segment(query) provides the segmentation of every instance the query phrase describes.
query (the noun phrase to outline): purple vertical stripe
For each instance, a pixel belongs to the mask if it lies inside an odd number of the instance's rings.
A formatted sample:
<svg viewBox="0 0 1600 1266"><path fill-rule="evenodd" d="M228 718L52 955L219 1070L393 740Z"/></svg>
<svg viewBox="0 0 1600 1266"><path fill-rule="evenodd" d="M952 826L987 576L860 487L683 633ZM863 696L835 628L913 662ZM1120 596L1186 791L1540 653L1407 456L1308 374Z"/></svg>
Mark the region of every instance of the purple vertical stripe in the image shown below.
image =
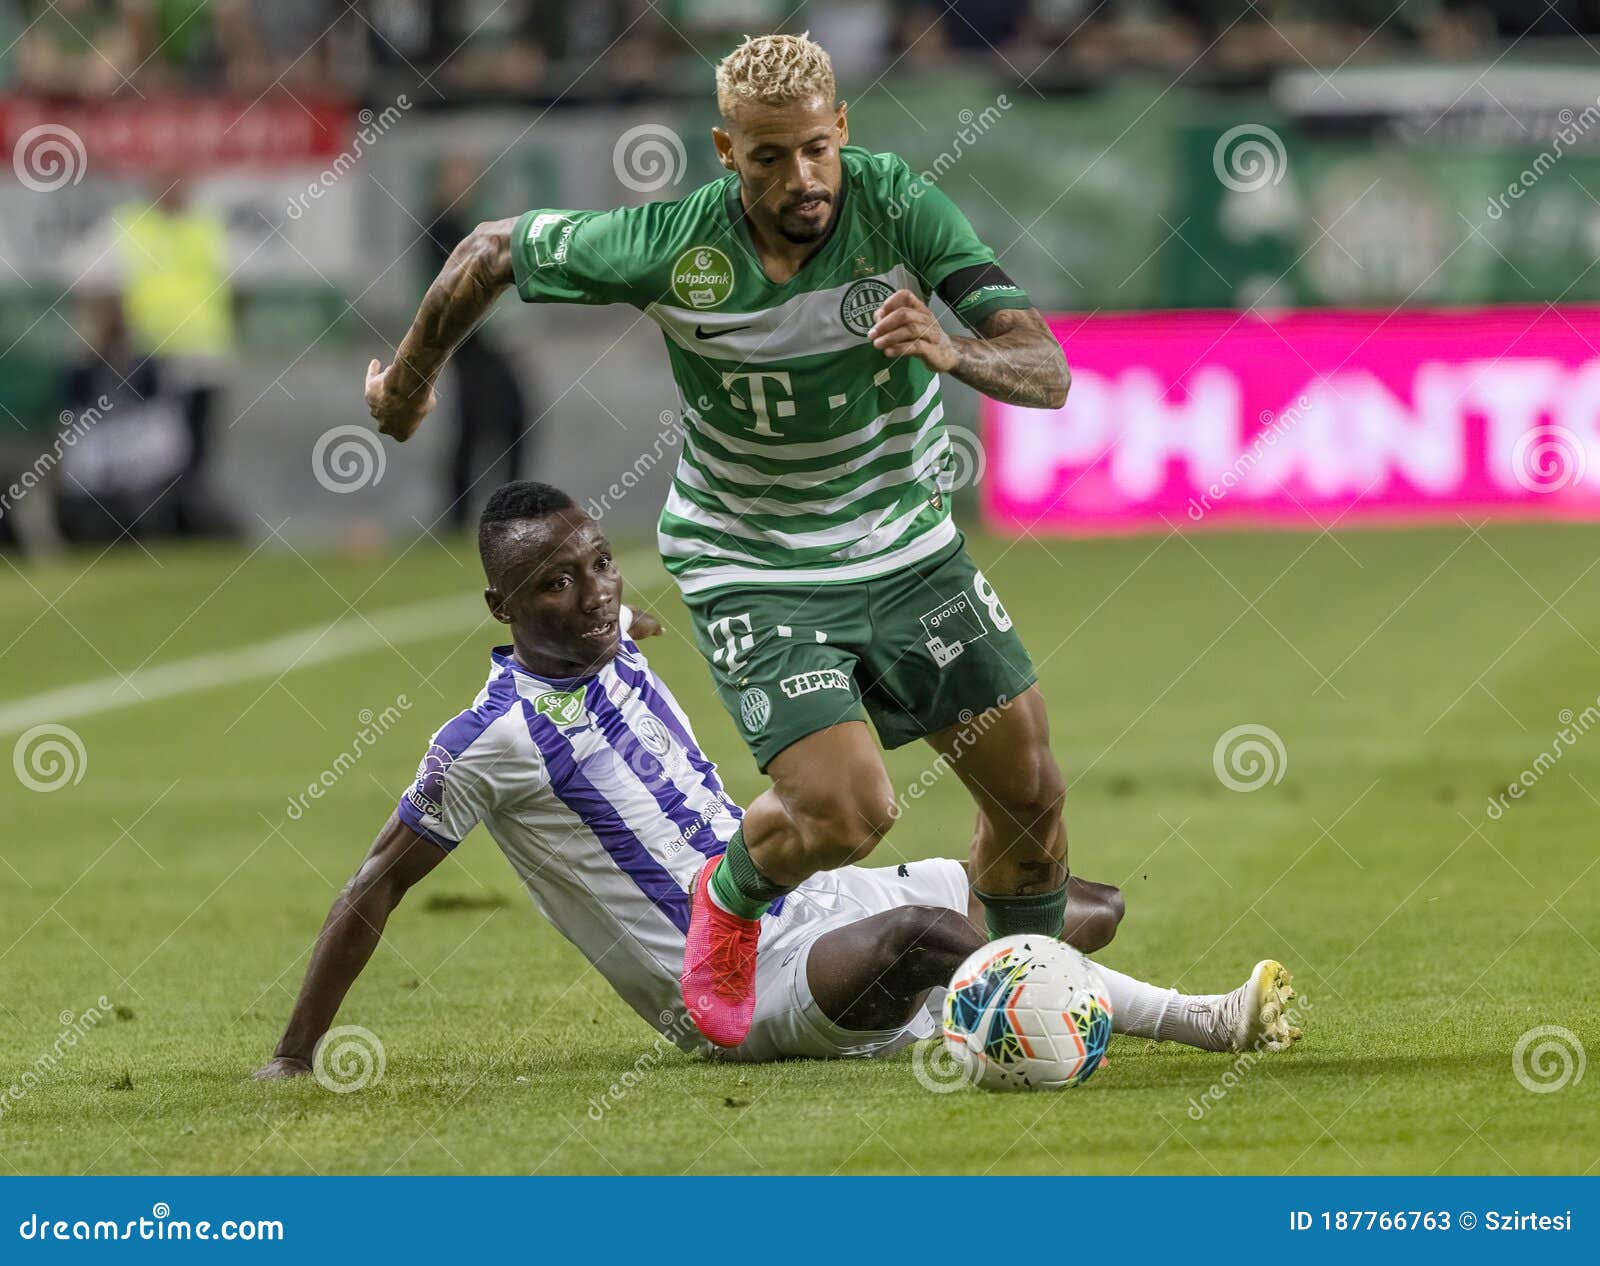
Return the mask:
<svg viewBox="0 0 1600 1266"><path fill-rule="evenodd" d="M653 674L631 669L618 660L615 665L619 679L636 691L652 714L664 724L685 749L692 767L696 770L707 789L722 797L736 820L742 820L743 809L727 799L713 763L707 759L682 721L673 701L656 689Z"/></svg>
<svg viewBox="0 0 1600 1266"><path fill-rule="evenodd" d="M689 922L689 897L670 873L656 860L624 822L619 812L580 771L571 747L549 719L524 706L530 734L545 760L555 794L592 830L613 862L633 881L643 895L672 921L680 932L687 933Z"/></svg>
<svg viewBox="0 0 1600 1266"><path fill-rule="evenodd" d="M619 679L637 692L651 713L664 723L686 750L690 763L700 775L702 783L723 801L736 823L742 821L745 812L725 794L713 764L705 756L681 719L673 700L656 688L657 677L648 669L641 671L623 663L620 657L613 661ZM709 850L696 845L707 856L719 855L726 851L726 842L718 839ZM785 899L780 897L769 906L767 917L781 916Z"/></svg>
<svg viewBox="0 0 1600 1266"><path fill-rule="evenodd" d="M590 711L607 745L637 777L639 781L651 794L662 814L682 832L701 821L701 813L689 804L687 798L667 773L664 762L646 748L609 695L601 688L595 692L595 699ZM696 844L697 851L707 855L705 847ZM708 833L702 829L695 833L696 837ZM640 770L649 771L654 767L654 777ZM712 852L722 851L713 844Z"/></svg>
<svg viewBox="0 0 1600 1266"><path fill-rule="evenodd" d="M514 676L507 668L487 683L487 696L483 703L458 714L437 732L423 760L421 770L411 789L400 800L397 810L399 817L408 826L448 852L460 842L431 829L410 799L414 792L439 807L442 816L449 764L461 756L483 733L489 726L506 714L518 699ZM439 749L446 755L440 756L434 749Z"/></svg>

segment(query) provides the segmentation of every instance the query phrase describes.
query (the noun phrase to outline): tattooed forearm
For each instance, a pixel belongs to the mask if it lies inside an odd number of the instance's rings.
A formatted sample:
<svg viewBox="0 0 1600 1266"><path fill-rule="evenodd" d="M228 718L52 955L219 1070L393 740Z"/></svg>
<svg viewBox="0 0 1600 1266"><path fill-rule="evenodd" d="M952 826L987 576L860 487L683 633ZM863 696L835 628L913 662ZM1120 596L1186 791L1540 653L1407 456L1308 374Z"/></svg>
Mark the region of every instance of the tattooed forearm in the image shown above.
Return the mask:
<svg viewBox="0 0 1600 1266"><path fill-rule="evenodd" d="M396 389L405 394L424 391L431 386L450 353L481 322L513 279L509 236L515 222L514 218L480 224L456 247L433 283L429 286L411 326L397 350L395 372L401 376Z"/></svg>
<svg viewBox="0 0 1600 1266"><path fill-rule="evenodd" d="M1070 385L1070 375L1063 350L1037 311L1008 309L994 313L979 326L979 338L952 337L958 356L952 376L994 399L1026 407L1059 408L1065 403Z"/></svg>

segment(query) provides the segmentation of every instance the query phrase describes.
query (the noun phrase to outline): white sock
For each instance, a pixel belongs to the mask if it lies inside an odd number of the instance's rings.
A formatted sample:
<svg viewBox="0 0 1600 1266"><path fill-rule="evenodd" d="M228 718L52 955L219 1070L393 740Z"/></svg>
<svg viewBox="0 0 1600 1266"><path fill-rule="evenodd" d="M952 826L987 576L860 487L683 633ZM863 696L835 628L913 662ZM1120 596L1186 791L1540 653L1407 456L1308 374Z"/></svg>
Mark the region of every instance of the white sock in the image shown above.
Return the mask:
<svg viewBox="0 0 1600 1266"><path fill-rule="evenodd" d="M1164 989L1138 980L1096 962L1096 966L1105 981L1113 1013L1112 1032L1162 1041L1169 1040L1206 1049L1216 1049L1214 1004L1220 999L1220 995L1184 995L1173 989Z"/></svg>

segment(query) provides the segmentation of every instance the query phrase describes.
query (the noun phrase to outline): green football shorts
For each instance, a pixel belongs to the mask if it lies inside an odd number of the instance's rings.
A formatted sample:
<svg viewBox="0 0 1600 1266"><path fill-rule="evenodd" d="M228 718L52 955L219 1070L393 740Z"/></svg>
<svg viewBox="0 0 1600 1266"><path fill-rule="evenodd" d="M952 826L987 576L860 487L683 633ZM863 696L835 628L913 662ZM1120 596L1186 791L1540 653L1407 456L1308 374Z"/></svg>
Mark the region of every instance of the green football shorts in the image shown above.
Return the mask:
<svg viewBox="0 0 1600 1266"><path fill-rule="evenodd" d="M761 770L784 748L810 734L848 720L871 719L885 748L893 749L962 722L1019 695L1037 681L1032 662L995 590L971 561L959 539L948 550L894 574L865 581L812 585L738 585L687 598L699 648L709 664L720 696Z"/></svg>

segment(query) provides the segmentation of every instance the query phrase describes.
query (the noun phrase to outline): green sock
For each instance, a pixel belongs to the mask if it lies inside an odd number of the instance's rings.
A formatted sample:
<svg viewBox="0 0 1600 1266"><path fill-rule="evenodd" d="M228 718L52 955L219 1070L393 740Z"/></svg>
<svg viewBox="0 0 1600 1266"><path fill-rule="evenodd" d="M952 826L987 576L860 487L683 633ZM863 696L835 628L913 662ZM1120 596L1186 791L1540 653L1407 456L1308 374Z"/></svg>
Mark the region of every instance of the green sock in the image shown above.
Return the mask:
<svg viewBox="0 0 1600 1266"><path fill-rule="evenodd" d="M792 890L771 882L758 870L749 854L741 826L730 841L722 863L712 874L709 887L717 904L727 911L745 919L759 919L767 910L773 901Z"/></svg>
<svg viewBox="0 0 1600 1266"><path fill-rule="evenodd" d="M974 890L984 907L988 934L993 939L1024 933L1043 934L1059 940L1062 935L1069 892L1065 883L1060 888L1047 892L1020 896L1000 894L990 894Z"/></svg>

